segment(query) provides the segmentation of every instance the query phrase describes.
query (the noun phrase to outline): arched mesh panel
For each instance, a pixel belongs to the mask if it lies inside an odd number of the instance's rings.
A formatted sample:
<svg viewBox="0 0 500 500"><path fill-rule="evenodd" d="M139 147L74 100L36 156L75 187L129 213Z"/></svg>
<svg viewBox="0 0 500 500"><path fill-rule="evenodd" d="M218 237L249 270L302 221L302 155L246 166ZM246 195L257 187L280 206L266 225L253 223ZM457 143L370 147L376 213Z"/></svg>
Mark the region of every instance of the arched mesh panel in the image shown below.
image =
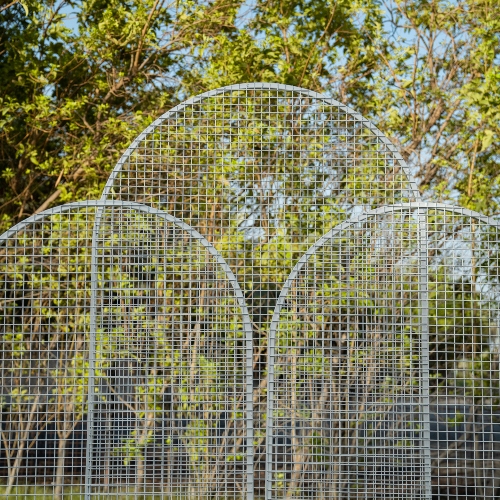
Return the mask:
<svg viewBox="0 0 500 500"><path fill-rule="evenodd" d="M301 259L284 286L273 320L270 336L269 360L270 382L268 410L267 498L370 499L425 498L424 470L425 462L423 380L422 352L425 339L421 326L419 293L422 275L421 236L419 218L402 210L359 218L359 222L345 224L324 237Z"/></svg>
<svg viewBox="0 0 500 500"><path fill-rule="evenodd" d="M500 366L498 222L463 209L423 203L400 155L374 126L346 106L305 89L271 84L246 84L215 90L180 104L146 129L126 152L112 174L100 201L66 205L28 219L0 237L0 313L1 343L0 491L6 498L225 499L279 498L459 500L500 498Z"/></svg>
<svg viewBox="0 0 500 500"><path fill-rule="evenodd" d="M335 100L301 88L272 84L257 83L221 88L193 98L177 106L157 120L134 141L117 164L104 190L103 198L141 202L164 210L191 225L236 261L247 256L248 246L253 248L252 263L237 266L242 282L255 280L255 273L271 274L276 282L276 268L285 267L276 263L277 244L287 242L296 251L302 251L339 222L356 213L383 205L419 199L419 193L402 158L385 136L359 114Z"/></svg>
<svg viewBox="0 0 500 500"><path fill-rule="evenodd" d="M496 499L500 497L500 254L500 231L499 222L459 208L434 207L428 209L428 273L430 356L430 434L432 485L433 498Z"/></svg>
<svg viewBox="0 0 500 500"><path fill-rule="evenodd" d="M379 209L345 224L318 241L299 262L284 287L275 312L270 337L269 362L267 486L267 498L309 498L364 499L497 498L500 493L498 476L500 451L499 335L498 245L500 240L496 223L471 212L444 206L419 204Z"/></svg>
<svg viewBox="0 0 500 500"><path fill-rule="evenodd" d="M10 493L21 499L30 494L59 498L178 498L248 498L252 492L251 375L251 328L236 279L213 247L186 224L146 206L98 202L65 206L33 218L11 230L3 242L0 271L3 283L2 298L3 348L2 352L3 400L2 440L5 457L4 469Z"/></svg>
<svg viewBox="0 0 500 500"><path fill-rule="evenodd" d="M335 100L301 88L280 85L255 83L218 89L189 100L168 112L146 129L133 143L116 166L103 194L103 198L136 201L163 209L190 224L214 244L234 271L244 292L254 329L255 347L255 423L257 435L256 461L257 487L263 493L264 470L264 406L267 381L265 362L270 319L280 289L296 262L309 246L333 227L353 214L383 205L419 199L418 191L401 156L385 137L369 121Z"/></svg>

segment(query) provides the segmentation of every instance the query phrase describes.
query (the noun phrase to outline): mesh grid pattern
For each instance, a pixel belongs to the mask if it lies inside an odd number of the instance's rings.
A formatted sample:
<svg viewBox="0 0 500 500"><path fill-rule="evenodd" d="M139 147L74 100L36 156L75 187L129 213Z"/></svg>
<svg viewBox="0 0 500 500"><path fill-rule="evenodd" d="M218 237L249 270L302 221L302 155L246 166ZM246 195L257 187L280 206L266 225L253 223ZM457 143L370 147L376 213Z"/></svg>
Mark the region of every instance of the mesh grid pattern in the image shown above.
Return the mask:
<svg viewBox="0 0 500 500"><path fill-rule="evenodd" d="M241 246L242 239L258 245L278 238L284 230L292 242L312 243L339 222L357 213L383 205L419 199L419 193L406 165L394 147L370 122L354 111L336 101L307 90L283 85L263 84L248 84L227 87L203 94L176 107L157 120L136 139L118 163L105 188L103 198L140 202L162 209L188 223L216 244L226 242Z"/></svg>
<svg viewBox="0 0 500 500"><path fill-rule="evenodd" d="M362 219L326 236L310 249L301 260L286 283L279 299L270 334L269 366L271 374L269 395L268 447L269 498L367 499L425 498L424 450L422 395L424 370L420 363L424 360L420 295L421 267L419 217L411 219L405 211Z"/></svg>
<svg viewBox="0 0 500 500"><path fill-rule="evenodd" d="M391 143L368 121L337 101L300 88L271 84L249 84L220 88L184 102L157 120L133 142L113 171L100 201L66 205L29 218L0 237L1 382L0 489L6 498L105 499L199 499L476 500L500 498L500 430L499 223L464 209L422 202L406 165Z"/></svg>
<svg viewBox="0 0 500 500"><path fill-rule="evenodd" d="M500 229L495 222L463 209L427 204L409 204L379 209L348 222L321 238L301 259L284 285L275 312L270 333L267 438L267 498L404 499L494 499L500 494L500 382L498 336L500 306L498 284Z"/></svg>
<svg viewBox="0 0 500 500"><path fill-rule="evenodd" d="M430 367L430 431L432 492L437 498L495 499L500 496L500 364L499 334L500 292L499 274L500 256L500 229L497 222L461 209L441 208L429 209L427 217L429 276L428 281L429 307Z"/></svg>
<svg viewBox="0 0 500 500"><path fill-rule="evenodd" d="M86 494L86 498L137 498L145 493L154 497L225 498L245 498L252 478L246 476L251 464L251 426L246 425L251 416L251 331L241 292L223 260L208 242L183 223L149 208L100 202L74 205L24 224L4 240L0 271L2 279L3 335L2 373L4 396L4 416L1 439L9 452L6 462L9 490L22 499L32 491L60 498Z"/></svg>
<svg viewBox="0 0 500 500"><path fill-rule="evenodd" d="M104 190L103 198L140 202L164 210L190 224L208 239L220 252L236 275L245 296L254 329L254 403L256 495L264 493L266 387L267 383L266 354L270 322L280 289L298 259L316 240L338 224L354 215L382 205L419 200L419 193L402 158L389 141L367 120L351 109L334 100L304 89L282 85L256 83L232 86L212 91L182 103L157 120L136 139L117 165Z"/></svg>

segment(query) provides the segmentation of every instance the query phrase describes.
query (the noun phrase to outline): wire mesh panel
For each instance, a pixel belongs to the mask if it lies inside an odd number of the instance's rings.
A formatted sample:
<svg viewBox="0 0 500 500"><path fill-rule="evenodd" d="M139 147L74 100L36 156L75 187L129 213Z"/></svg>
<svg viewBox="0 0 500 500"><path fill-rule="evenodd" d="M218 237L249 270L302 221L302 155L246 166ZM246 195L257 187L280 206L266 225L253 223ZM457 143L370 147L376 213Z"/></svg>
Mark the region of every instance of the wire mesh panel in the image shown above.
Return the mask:
<svg viewBox="0 0 500 500"><path fill-rule="evenodd" d="M3 334L2 366L3 412L1 431L8 493L19 497L47 495L56 498L156 498L248 498L252 497L251 330L240 290L225 262L208 242L188 226L167 215L145 206L106 202L72 204L34 218L11 230L4 238L0 268L3 284L1 301Z"/></svg>
<svg viewBox="0 0 500 500"><path fill-rule="evenodd" d="M68 213L58 213L43 215L24 222L2 235L0 243L0 303L2 346L1 355L2 396L1 433L1 473L7 498L49 498L62 499L64 493L79 493L85 468L87 383L89 338L91 237L94 215L89 211L77 209Z"/></svg>
<svg viewBox="0 0 500 500"><path fill-rule="evenodd" d="M352 215L382 205L419 199L418 191L401 157L387 139L368 121L346 106L316 93L290 86L267 84L246 84L217 89L182 103L157 120L134 141L116 167L105 188L103 198L138 201L165 210L190 224L214 244L234 271L244 292L254 329L254 366L256 446L256 485L261 493L264 487L265 429L264 425L267 378L265 362L270 319L281 287L298 259L311 244L337 224Z"/></svg>
<svg viewBox="0 0 500 500"><path fill-rule="evenodd" d="M184 226L161 220L159 225L157 214L133 213L125 216L113 209L109 214L105 209L94 244L98 247L95 263L97 271L96 377L98 382L91 429L91 490L97 498L106 497L116 484L120 493L158 492L163 495L196 498L246 498L248 457L247 388L251 388L251 379L247 380L247 370L251 365L251 332L244 321L241 295L231 272L210 245Z"/></svg>
<svg viewBox="0 0 500 500"><path fill-rule="evenodd" d="M218 89L182 103L148 127L131 145L111 175L101 201L66 205L29 218L0 237L0 304L1 352L0 483L7 498L104 498L233 499L271 498L460 500L500 498L500 412L499 223L463 209L422 203L404 161L386 138L369 122L339 102L300 88L269 84L246 84Z"/></svg>
<svg viewBox="0 0 500 500"><path fill-rule="evenodd" d="M267 498L407 499L469 499L498 498L500 494L500 429L499 314L500 310L499 275L499 229L497 223L470 211L441 205L420 204L382 208L345 224L318 241L299 262L286 283L278 301L270 334L268 412Z"/></svg>
<svg viewBox="0 0 500 500"><path fill-rule="evenodd" d="M286 282L276 308L270 333L268 413L267 498L370 499L406 499L429 498L426 486L426 405L426 333L421 311L425 297L421 290L425 269L421 248L422 226L419 215L400 208L394 211L382 210L343 225L318 241L301 259Z"/></svg>
<svg viewBox="0 0 500 500"><path fill-rule="evenodd" d="M500 235L498 222L459 208L436 207L428 209L429 309L430 356L430 425L433 498L496 499L500 497L500 311Z"/></svg>

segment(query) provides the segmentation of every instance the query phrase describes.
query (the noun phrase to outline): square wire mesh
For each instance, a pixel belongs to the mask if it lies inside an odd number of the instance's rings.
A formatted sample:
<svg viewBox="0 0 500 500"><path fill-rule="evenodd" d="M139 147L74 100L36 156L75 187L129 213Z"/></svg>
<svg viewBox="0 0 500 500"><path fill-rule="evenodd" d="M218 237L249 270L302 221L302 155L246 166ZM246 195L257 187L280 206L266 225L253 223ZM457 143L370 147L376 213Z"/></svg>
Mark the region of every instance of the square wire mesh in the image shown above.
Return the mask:
<svg viewBox="0 0 500 500"><path fill-rule="evenodd" d="M500 437L499 268L499 224L464 209L428 204L407 204L379 209L339 226L312 246L300 260L283 287L270 330L267 438L267 465L266 498L407 499L492 499L500 496Z"/></svg>
<svg viewBox="0 0 500 500"><path fill-rule="evenodd" d="M441 208L428 209L428 241L429 277L428 281L429 301L430 367L430 432L432 487L433 495L438 498L495 499L500 497L500 364L499 334L500 292L499 273L500 265L500 236L498 222L458 208Z"/></svg>
<svg viewBox="0 0 500 500"><path fill-rule="evenodd" d="M40 217L13 230L0 244L0 301L2 337L1 364L2 388L2 418L1 425L3 493L6 498L53 497L61 500L64 491L79 493L85 469L86 431L88 381L91 279L90 272L93 213L84 210L72 213Z"/></svg>
<svg viewBox="0 0 500 500"><path fill-rule="evenodd" d="M104 190L103 198L144 203L166 211L192 225L218 249L234 272L245 295L254 330L254 403L256 495L264 495L265 469L265 428L267 377L266 357L271 317L281 288L296 262L310 245L336 225L354 215L385 204L416 201L420 196L403 160L391 143L367 120L343 104L308 90L282 85L254 83L218 89L189 100L168 112L149 127L135 140L117 165Z"/></svg>
<svg viewBox="0 0 500 500"><path fill-rule="evenodd" d="M6 496L17 498L46 495L55 498L194 498L246 498L253 485L251 471L251 330L243 299L234 277L213 247L190 227L150 208L100 202L69 206L25 224L3 242L0 272L2 278L3 336L2 364L3 414L1 433L7 476Z"/></svg>
<svg viewBox="0 0 500 500"><path fill-rule="evenodd" d="M67 205L28 219L0 238L1 377L0 478L5 498L62 498L273 499L491 499L500 497L500 393L498 291L498 223L462 209L423 203L401 156L376 127L346 106L305 89L271 84L249 84L222 88L184 102L156 121L133 142L111 175L100 202Z"/></svg>
<svg viewBox="0 0 500 500"><path fill-rule="evenodd" d="M425 420L428 404L426 387L428 335L422 315L427 298L422 288L426 261L422 257L422 230L420 216L398 208L391 212L362 217L355 222L344 224L318 241L298 263L285 284L276 309L270 331L267 453L267 498L364 499L428 499L429 489L426 484L426 453L428 449L428 424Z"/></svg>

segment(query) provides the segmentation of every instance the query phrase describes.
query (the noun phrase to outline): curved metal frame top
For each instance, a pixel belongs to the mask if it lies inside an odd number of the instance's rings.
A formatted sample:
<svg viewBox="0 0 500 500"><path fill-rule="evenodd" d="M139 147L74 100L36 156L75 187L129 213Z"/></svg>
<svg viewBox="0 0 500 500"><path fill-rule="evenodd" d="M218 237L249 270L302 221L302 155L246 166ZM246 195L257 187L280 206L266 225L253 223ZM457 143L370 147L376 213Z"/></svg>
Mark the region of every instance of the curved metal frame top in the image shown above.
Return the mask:
<svg viewBox="0 0 500 500"><path fill-rule="evenodd" d="M222 257L206 238L193 228L179 219L163 211L140 203L128 201L106 200L86 200L88 201L74 202L50 208L41 212L28 217L0 235L0 243L23 229L28 225L42 220L47 216L65 213L75 208L96 208L119 207L131 208L136 209L144 213L158 215L167 221L175 224L182 229L192 233L195 238L200 240L206 248L212 248L217 255L225 262Z"/></svg>
<svg viewBox="0 0 500 500"><path fill-rule="evenodd" d="M237 302L241 310L243 327L245 332L245 359L246 363L245 370L246 414L247 430L246 439L247 461L247 500L252 500L254 484L253 475L253 356L252 348L253 336L250 317L248 312L243 293L234 274L222 256L208 240L192 227L187 224L163 211L139 203L107 200L92 200L81 202L75 202L51 208L25 219L0 235L0 245L1 245L31 224L42 221L47 217L54 215L67 213L73 209L86 208L104 209L110 207L122 207L136 210L143 213L155 215L173 224L187 232L202 244L202 245L217 262L225 273L234 291ZM102 210L97 210L98 215Z"/></svg>
<svg viewBox="0 0 500 500"><path fill-rule="evenodd" d="M191 105L203 101L204 99L216 96L225 92L248 90L269 90L292 91L303 94L308 97L312 97L322 101L327 104L337 107L351 116L357 121L364 125L379 138L394 156L399 163L408 180L413 195L417 200L421 199L420 192L407 164L397 149L392 143L374 124L357 112L348 106L334 99L313 91L299 87L281 84L260 82L230 85L212 90L191 98L179 104L165 113L157 119L136 137L121 157L114 168L107 181L101 196L102 200L106 199L111 193L114 181L121 170L124 164L143 139L165 121L186 108Z"/></svg>
<svg viewBox="0 0 500 500"><path fill-rule="evenodd" d="M270 499L269 472L271 464L273 436L271 432L273 428L273 419L272 414L274 407L274 363L269 360L274 359L275 349L276 331L284 301L295 279L302 268L311 256L327 242L354 224L365 221L374 216L409 211L421 211L431 209L453 212L465 216L473 218L479 221L500 229L500 221L468 209L442 203L412 202L383 206L352 217L348 220L339 224L315 242L302 256L297 262L284 284L277 300L270 326L268 342L268 381L267 404L266 445L266 500ZM430 483L430 467L426 464L429 477L426 486L427 499L431 496Z"/></svg>
<svg viewBox="0 0 500 500"><path fill-rule="evenodd" d="M394 213L405 210L431 209L446 210L476 219L484 223L500 228L500 222L493 217L488 217L469 209L442 203L416 202L405 203L383 206L352 217L333 228L327 233L316 241L304 254L295 265L283 287L282 293L285 292L285 287L289 286L289 280L294 279L299 270L311 255L327 241L335 236L343 230L356 223L365 221L371 217L378 215Z"/></svg>
<svg viewBox="0 0 500 500"><path fill-rule="evenodd" d="M362 222L374 216L378 215L395 213L399 211L408 210L431 209L445 210L453 212L476 219L484 223L495 227L500 228L500 222L493 217L485 216L477 212L467 209L442 203L413 202L385 206L365 212L361 214L354 216L333 228L327 233L316 241L302 256L297 262L283 286L277 301L271 324L270 334L276 325L276 321L283 305L284 297L288 292L293 281L303 266L312 255L329 240L355 223ZM275 340L270 337L269 341Z"/></svg>

